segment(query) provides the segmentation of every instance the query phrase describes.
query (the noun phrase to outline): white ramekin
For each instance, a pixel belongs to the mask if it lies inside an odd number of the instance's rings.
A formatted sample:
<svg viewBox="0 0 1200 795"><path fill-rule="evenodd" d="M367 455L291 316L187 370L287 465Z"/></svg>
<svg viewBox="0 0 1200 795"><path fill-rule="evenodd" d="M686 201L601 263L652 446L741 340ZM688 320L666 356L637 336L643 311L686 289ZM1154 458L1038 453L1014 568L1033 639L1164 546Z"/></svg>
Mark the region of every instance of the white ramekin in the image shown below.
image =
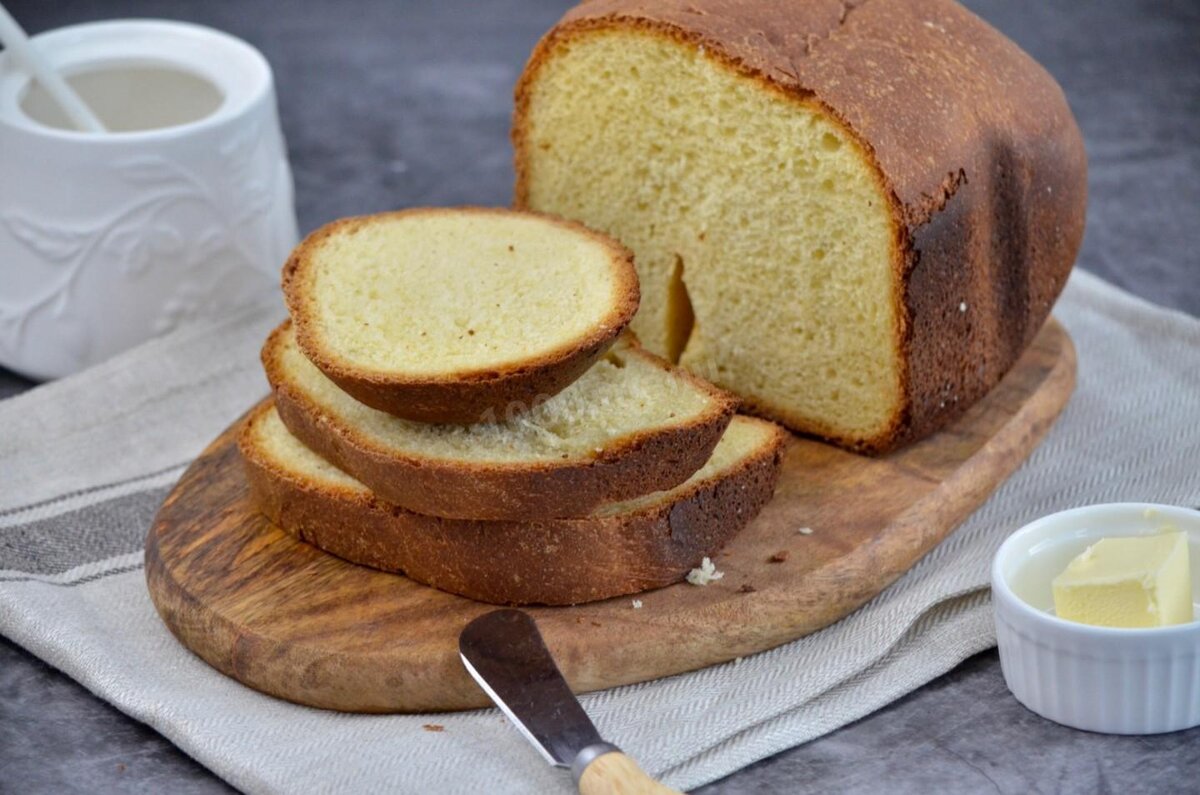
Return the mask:
<svg viewBox="0 0 1200 795"><path fill-rule="evenodd" d="M1119 629L1090 626L1060 619L1053 614L1051 581L1075 555L1102 537L1154 534L1166 524L1188 533L1194 602L1200 601L1200 512L1179 507L1140 503L1117 503L1090 506L1056 513L1033 522L1011 535L996 553L992 569L993 604L1001 664L1007 686L1021 703L1044 718L1079 729L1116 734L1147 734L1174 731L1200 725L1200 621L1170 627L1147 629Z"/></svg>

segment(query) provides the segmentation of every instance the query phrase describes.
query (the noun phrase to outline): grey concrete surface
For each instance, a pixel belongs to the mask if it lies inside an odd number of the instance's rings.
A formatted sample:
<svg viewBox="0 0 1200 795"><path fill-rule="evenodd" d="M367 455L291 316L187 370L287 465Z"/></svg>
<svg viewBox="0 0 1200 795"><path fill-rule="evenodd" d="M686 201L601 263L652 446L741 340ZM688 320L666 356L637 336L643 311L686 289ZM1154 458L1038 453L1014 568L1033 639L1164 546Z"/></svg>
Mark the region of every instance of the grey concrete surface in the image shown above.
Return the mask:
<svg viewBox="0 0 1200 795"><path fill-rule="evenodd" d="M532 44L567 4L538 0L304 3L164 0L10 1L7 6L34 32L93 19L140 15L189 20L225 29L260 46L276 69L282 117L296 178L298 210L305 231L338 216L415 204L508 203L512 180L507 132L512 84ZM1189 0L968 0L967 5L1013 38L1060 80L1083 129L1090 156L1090 208L1080 265L1156 303L1200 315L1200 28L1200 4ZM1107 737L1060 728L1025 711L1006 693L994 652L987 652L884 710L808 745L779 754L702 789L701 793L934 792L1184 793L1200 791L1200 730L1146 738ZM0 793L216 793L229 788L150 729L124 716L11 643L0 638ZM0 399L31 387L31 383L0 370Z"/></svg>

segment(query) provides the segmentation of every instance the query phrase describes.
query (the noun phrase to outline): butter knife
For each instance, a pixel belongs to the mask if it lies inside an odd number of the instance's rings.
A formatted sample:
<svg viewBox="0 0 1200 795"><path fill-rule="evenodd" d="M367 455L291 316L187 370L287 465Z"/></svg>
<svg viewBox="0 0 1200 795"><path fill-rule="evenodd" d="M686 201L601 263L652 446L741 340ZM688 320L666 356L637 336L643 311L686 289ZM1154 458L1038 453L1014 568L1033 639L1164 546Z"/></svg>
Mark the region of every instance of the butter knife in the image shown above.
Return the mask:
<svg viewBox="0 0 1200 795"><path fill-rule="evenodd" d="M645 774L635 762L614 745L603 740L568 686L545 644L531 616L521 610L501 609L483 615L466 626L459 638L460 656L468 672L493 701L552 766L570 768L581 795L665 795L676 792Z"/></svg>

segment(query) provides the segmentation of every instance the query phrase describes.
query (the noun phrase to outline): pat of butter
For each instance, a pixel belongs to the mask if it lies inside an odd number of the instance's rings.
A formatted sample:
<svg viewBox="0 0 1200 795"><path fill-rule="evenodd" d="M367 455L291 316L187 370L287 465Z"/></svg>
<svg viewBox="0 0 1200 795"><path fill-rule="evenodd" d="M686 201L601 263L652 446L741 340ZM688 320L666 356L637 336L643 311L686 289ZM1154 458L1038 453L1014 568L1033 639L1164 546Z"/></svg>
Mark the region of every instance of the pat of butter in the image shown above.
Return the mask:
<svg viewBox="0 0 1200 795"><path fill-rule="evenodd" d="M1052 583L1056 613L1059 617L1086 624L1110 627L1159 627L1193 621L1193 609L1187 536L1184 532L1170 532L1156 535L1102 539L1077 556Z"/></svg>

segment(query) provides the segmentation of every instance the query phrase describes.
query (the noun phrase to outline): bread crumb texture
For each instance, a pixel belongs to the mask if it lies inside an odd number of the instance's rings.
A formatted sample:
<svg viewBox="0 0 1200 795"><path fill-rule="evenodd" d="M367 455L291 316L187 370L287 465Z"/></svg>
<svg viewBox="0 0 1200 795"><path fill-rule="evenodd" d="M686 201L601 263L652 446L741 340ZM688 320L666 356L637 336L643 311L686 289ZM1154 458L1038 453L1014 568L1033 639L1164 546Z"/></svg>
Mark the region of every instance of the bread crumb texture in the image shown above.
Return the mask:
<svg viewBox="0 0 1200 795"><path fill-rule="evenodd" d="M328 462L293 436L284 424L277 411L273 407L253 420L247 432L253 449L282 470L296 475L319 486L357 491L361 496L370 497L370 492L365 485Z"/></svg>
<svg viewBox="0 0 1200 795"><path fill-rule="evenodd" d="M595 458L597 449L605 449L616 441L651 428L669 428L692 422L711 410L716 397L692 381L636 350L630 342L619 340L605 357L561 393L502 422L470 425L432 424L409 421L371 408L356 401L324 375L299 349L293 329L289 328L279 336L274 353L290 388L299 392L332 418L371 438L376 445L398 453L458 462L521 462Z"/></svg>
<svg viewBox="0 0 1200 795"><path fill-rule="evenodd" d="M724 573L717 570L709 557L704 557L700 566L691 570L687 576L687 582L693 585L700 586L705 586L724 577Z"/></svg>
<svg viewBox="0 0 1200 795"><path fill-rule="evenodd" d="M259 415L251 422L248 432L253 454L262 458L272 467L315 488L322 488L353 493L362 498L372 499L372 492L365 485L328 462L301 442L287 428L273 407ZM673 489L652 493L635 499L605 504L593 511L593 517L615 517L675 501L704 482L725 477L763 445L774 431L769 424L742 416L735 416L704 466L683 483Z"/></svg>
<svg viewBox="0 0 1200 795"><path fill-rule="evenodd" d="M539 217L507 212L445 211L372 216L361 223L345 222L307 247L305 300L315 332L343 363L368 372L387 374L397 372L416 377L493 368L538 357L583 338L605 322L620 297L619 269L614 267L612 246L577 229Z"/></svg>
<svg viewBox="0 0 1200 795"><path fill-rule="evenodd" d="M891 209L868 155L837 120L815 104L769 90L694 44L635 28L575 31L554 47L529 85L524 147L527 206L578 220L615 237L635 251L643 301L632 326L646 347L749 399L758 408L796 427L844 438L870 438L887 431L903 404Z"/></svg>

